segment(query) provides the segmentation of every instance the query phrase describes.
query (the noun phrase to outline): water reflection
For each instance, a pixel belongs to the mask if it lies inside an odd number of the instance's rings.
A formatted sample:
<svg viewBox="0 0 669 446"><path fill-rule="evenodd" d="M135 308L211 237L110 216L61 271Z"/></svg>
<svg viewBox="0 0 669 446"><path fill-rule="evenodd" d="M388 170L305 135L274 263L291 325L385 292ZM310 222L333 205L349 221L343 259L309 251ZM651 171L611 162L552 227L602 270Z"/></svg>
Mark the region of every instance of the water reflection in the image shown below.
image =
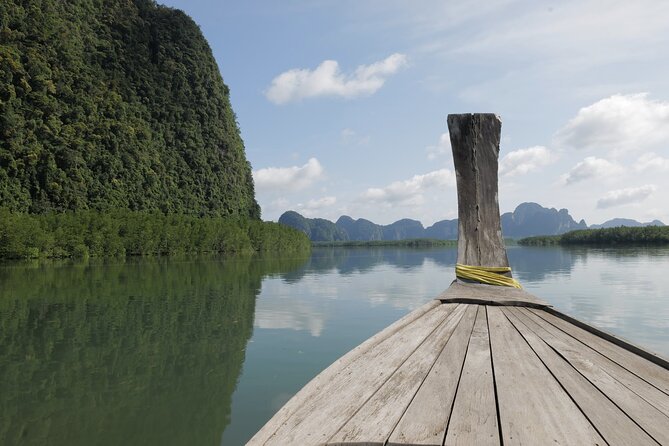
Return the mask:
<svg viewBox="0 0 669 446"><path fill-rule="evenodd" d="M381 265L389 265L400 270L410 271L423 267L427 262L447 268L454 268L457 258L457 248L449 248L413 249L409 248L343 248L321 247L314 250L310 259L302 267L283 276L287 282L292 283L299 281L306 275L328 272L335 272L343 276L355 273L366 273ZM509 261L514 270L514 274L522 281L529 282L542 281L548 275L559 274L568 275L579 257L578 251L576 255L571 249L513 247L508 248Z"/></svg>
<svg viewBox="0 0 669 446"><path fill-rule="evenodd" d="M356 248L319 247L313 249L312 256L302 267L283 276L286 281L290 283L300 281L305 275L335 272L343 276L359 273L366 273L381 265L390 265L401 270L411 270L422 267L427 260L442 266L454 266L457 258L457 252L455 248L440 248L424 249L402 248Z"/></svg>
<svg viewBox="0 0 669 446"><path fill-rule="evenodd" d="M221 435L230 420L230 400L244 361L247 342L252 333L256 297L260 290L263 277L297 267L303 260L283 262L258 259L214 260L144 260L113 264L13 264L0 266L0 444L43 445L125 444L152 445L219 444Z"/></svg>
<svg viewBox="0 0 669 446"><path fill-rule="evenodd" d="M118 263L0 265L0 444L82 444L242 445L306 382L350 349L447 288L454 276L457 249L317 248L309 259L241 259L141 260ZM511 265L526 289L571 315L669 357L669 248L580 249L511 247L508 252Z"/></svg>

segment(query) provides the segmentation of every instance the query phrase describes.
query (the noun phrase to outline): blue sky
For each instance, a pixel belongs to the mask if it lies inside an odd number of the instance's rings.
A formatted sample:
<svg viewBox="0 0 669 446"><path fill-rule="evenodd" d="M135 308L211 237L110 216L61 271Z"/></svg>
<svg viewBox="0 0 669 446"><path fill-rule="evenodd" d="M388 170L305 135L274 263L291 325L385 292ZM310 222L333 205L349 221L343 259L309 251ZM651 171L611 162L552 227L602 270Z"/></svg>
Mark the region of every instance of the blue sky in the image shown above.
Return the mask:
<svg viewBox="0 0 669 446"><path fill-rule="evenodd" d="M344 214L385 224L408 216L426 224L457 217L457 201L446 119L448 113L493 112L501 116L503 122L500 161L500 206L502 213L527 200L551 207L569 209L572 216L592 224L616 217L669 221L669 31L669 2L662 0L592 0L534 1L370 0L255 1L172 0L160 2L185 11L200 25L229 87L256 183L256 194L266 220L275 220L289 208L306 215L335 219Z"/></svg>

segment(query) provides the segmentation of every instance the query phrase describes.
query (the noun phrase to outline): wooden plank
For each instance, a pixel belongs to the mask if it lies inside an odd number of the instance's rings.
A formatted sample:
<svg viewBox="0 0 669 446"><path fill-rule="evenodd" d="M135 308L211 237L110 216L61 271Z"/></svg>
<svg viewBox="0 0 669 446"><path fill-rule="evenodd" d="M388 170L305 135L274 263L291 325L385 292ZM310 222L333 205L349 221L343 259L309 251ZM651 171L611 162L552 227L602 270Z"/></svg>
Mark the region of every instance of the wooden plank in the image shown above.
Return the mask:
<svg viewBox="0 0 669 446"><path fill-rule="evenodd" d="M492 359L503 445L559 444L568 445L604 445L604 441L591 424L535 354L503 313L501 307L487 307Z"/></svg>
<svg viewBox="0 0 669 446"><path fill-rule="evenodd" d="M501 131L501 120L497 115L489 113L451 114L447 117L456 175L458 202L458 263L477 266L504 267L509 265L502 235L498 199L498 162Z"/></svg>
<svg viewBox="0 0 669 446"><path fill-rule="evenodd" d="M310 397L305 399L288 420L282 424L266 443L280 445L298 445L321 444L328 440L389 378L395 371L413 352L447 317L451 316L458 304L441 304L410 324L395 333L364 354L356 358L338 374L318 388Z"/></svg>
<svg viewBox="0 0 669 446"><path fill-rule="evenodd" d="M574 318L551 307L546 307L545 311L550 314L554 315L582 329L606 340L618 346L654 363L669 371L669 360L655 353L638 346L622 338L607 332Z"/></svg>
<svg viewBox="0 0 669 446"><path fill-rule="evenodd" d="M512 323L550 371L610 446L643 445L654 445L658 444L617 406L598 389L560 356L534 332L527 327L525 318L518 309L504 307L503 311Z"/></svg>
<svg viewBox="0 0 669 446"><path fill-rule="evenodd" d="M479 307L475 325L471 335L464 365L457 391L452 413L449 420L444 444L448 446L461 445L500 445L500 440L497 419L497 414L488 331L486 311L484 307Z"/></svg>
<svg viewBox="0 0 669 446"><path fill-rule="evenodd" d="M309 382L280 409L247 444L253 446L259 446L265 444L278 428L290 418L297 408L301 407L305 401L318 395L323 385L333 380L353 361L397 332L420 318L440 304L439 300L431 300L384 329L361 344L340 358Z"/></svg>
<svg viewBox="0 0 669 446"><path fill-rule="evenodd" d="M454 281L443 293L438 296L438 299L445 303L465 303L487 305L510 305L527 306L535 308L544 308L550 305L548 303L529 293L521 289L481 284L471 284L458 281Z"/></svg>
<svg viewBox="0 0 669 446"><path fill-rule="evenodd" d="M534 318L538 318L544 329L560 339L566 344L570 344L569 352L577 351L580 356L576 359L583 359L596 365L602 369L608 374L655 407L666 416L669 417L669 397L657 388L595 350L582 343L579 342L563 331L551 324L548 324L533 312Z"/></svg>
<svg viewBox="0 0 669 446"><path fill-rule="evenodd" d="M657 388L669 396L669 370L658 365L630 351L604 339L594 334L576 326L558 317L543 311L534 313L535 314L599 353L633 373Z"/></svg>
<svg viewBox="0 0 669 446"><path fill-rule="evenodd" d="M458 384L475 318L470 316L470 319L463 321L444 348L425 380L388 440L388 445L412 444L417 445L441 445L442 443ZM477 307L466 305L473 309Z"/></svg>
<svg viewBox="0 0 669 446"><path fill-rule="evenodd" d="M468 338L471 332L476 313L476 306L462 305L460 311L456 310L457 314L447 320L425 340L397 370L391 377L339 431L327 443L331 445L362 444L373 446L383 446L394 428L430 371L439 355L447 344L452 341L457 342L460 337Z"/></svg>
<svg viewBox="0 0 669 446"><path fill-rule="evenodd" d="M550 346L632 419L646 432L657 441L662 444L669 444L669 418L630 388L628 384L632 387L637 387L623 376L637 377L601 355L576 341L561 331L549 324L527 309L520 308L517 313L524 317L523 322L545 342ZM622 370L614 370L612 365Z"/></svg>

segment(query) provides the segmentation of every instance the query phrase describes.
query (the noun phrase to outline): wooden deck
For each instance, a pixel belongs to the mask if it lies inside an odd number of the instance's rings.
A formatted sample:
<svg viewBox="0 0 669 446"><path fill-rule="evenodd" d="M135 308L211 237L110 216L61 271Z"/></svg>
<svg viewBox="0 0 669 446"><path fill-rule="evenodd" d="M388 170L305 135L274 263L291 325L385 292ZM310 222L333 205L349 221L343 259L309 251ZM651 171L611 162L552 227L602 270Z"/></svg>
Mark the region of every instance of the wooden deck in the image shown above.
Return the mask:
<svg viewBox="0 0 669 446"><path fill-rule="evenodd" d="M416 310L345 355L316 377L286 404L250 441L249 445L510 445L514 444L607 445L669 445L669 366L665 360L580 323L580 327L550 308L546 303L524 291L490 286L455 283L437 299Z"/></svg>

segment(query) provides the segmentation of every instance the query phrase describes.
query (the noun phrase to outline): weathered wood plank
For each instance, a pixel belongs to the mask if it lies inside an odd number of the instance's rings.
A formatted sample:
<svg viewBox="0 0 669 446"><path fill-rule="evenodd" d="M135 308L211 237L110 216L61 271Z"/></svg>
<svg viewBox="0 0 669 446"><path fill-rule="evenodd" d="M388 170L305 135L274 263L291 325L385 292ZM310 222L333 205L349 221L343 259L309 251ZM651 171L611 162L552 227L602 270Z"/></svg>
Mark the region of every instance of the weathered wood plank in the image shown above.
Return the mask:
<svg viewBox="0 0 669 446"><path fill-rule="evenodd" d="M443 440L450 413L455 396L471 333L475 319L475 313L470 313L467 318L462 321L443 350L409 406L392 433L388 441L388 446L405 444L420 445L441 445ZM465 305L474 311L477 306Z"/></svg>
<svg viewBox="0 0 669 446"><path fill-rule="evenodd" d="M597 351L577 341L572 337L563 331L551 324L547 324L543 319L539 318L542 322L542 328L560 339L565 343L570 345L569 353L575 351L579 353L580 357L598 366L608 374L621 383L655 407L666 416L669 417L669 398L666 394L647 382ZM528 314L533 314L537 319L538 316L528 310Z"/></svg>
<svg viewBox="0 0 669 446"><path fill-rule="evenodd" d="M440 304L438 300L432 300L413 311L362 343L336 361L307 384L276 413L247 444L253 446L259 446L265 444L278 428L290 418L297 408L301 407L305 401L318 395L323 385L333 380L354 360L363 355L370 349L387 339L398 331L420 318Z"/></svg>
<svg viewBox="0 0 669 446"><path fill-rule="evenodd" d="M436 298L445 303L466 303L488 305L509 305L526 306L536 308L544 308L550 305L548 303L529 293L521 289L481 284L474 284L455 281L447 289Z"/></svg>
<svg viewBox="0 0 669 446"><path fill-rule="evenodd" d="M669 370L658 365L632 352L581 328L577 327L570 323L558 317L540 310L535 314L581 342L600 353L651 384L669 396Z"/></svg>
<svg viewBox="0 0 669 446"><path fill-rule="evenodd" d="M458 304L441 304L413 322L399 330L373 348L356 358L339 373L321 386L295 410L290 418L282 424L266 443L274 445L302 445L321 444L327 441L377 390L431 333L451 314ZM323 404L322 396L327 398L327 404Z"/></svg>
<svg viewBox="0 0 669 446"><path fill-rule="evenodd" d="M573 445L605 445L604 441L594 428L535 354L503 313L501 307L488 306L487 309L492 358L503 444L508 445L552 444Z"/></svg>
<svg viewBox="0 0 669 446"><path fill-rule="evenodd" d="M610 446L645 445L654 445L658 444L617 406L598 389L560 356L533 331L525 323L525 318L518 309L507 307L502 310L545 365L551 372Z"/></svg>
<svg viewBox="0 0 669 446"><path fill-rule="evenodd" d="M447 117L456 175L458 202L458 263L477 266L505 267L509 265L502 236L498 200L498 163L501 128L501 120L496 114L452 114Z"/></svg>
<svg viewBox="0 0 669 446"><path fill-rule="evenodd" d="M616 345L656 364L665 369L669 370L669 359L665 358L658 354L638 346L622 338L597 328L591 325L574 318L551 307L546 307L545 311L578 327Z"/></svg>
<svg viewBox="0 0 669 446"><path fill-rule="evenodd" d="M613 369L612 365L620 369L619 366L598 353L579 343L561 331L549 324L527 309L519 308L517 314L525 317L522 321L544 341L556 351L577 370L621 409L652 437L661 444L669 444L669 418L645 399L629 387L638 387L624 376L638 378L622 368L622 373Z"/></svg>
<svg viewBox="0 0 669 446"><path fill-rule="evenodd" d="M492 373L490 343L488 332L486 310L481 305L478 312L476 322L470 340L451 416L449 420L444 446L495 445L500 445L495 394Z"/></svg>
<svg viewBox="0 0 669 446"><path fill-rule="evenodd" d="M331 445L362 444L373 446L383 446L394 428L430 371L439 355L447 344L459 336L469 336L476 313L476 307L463 305L456 309L452 317L447 320L427 338L364 405L327 443Z"/></svg>

